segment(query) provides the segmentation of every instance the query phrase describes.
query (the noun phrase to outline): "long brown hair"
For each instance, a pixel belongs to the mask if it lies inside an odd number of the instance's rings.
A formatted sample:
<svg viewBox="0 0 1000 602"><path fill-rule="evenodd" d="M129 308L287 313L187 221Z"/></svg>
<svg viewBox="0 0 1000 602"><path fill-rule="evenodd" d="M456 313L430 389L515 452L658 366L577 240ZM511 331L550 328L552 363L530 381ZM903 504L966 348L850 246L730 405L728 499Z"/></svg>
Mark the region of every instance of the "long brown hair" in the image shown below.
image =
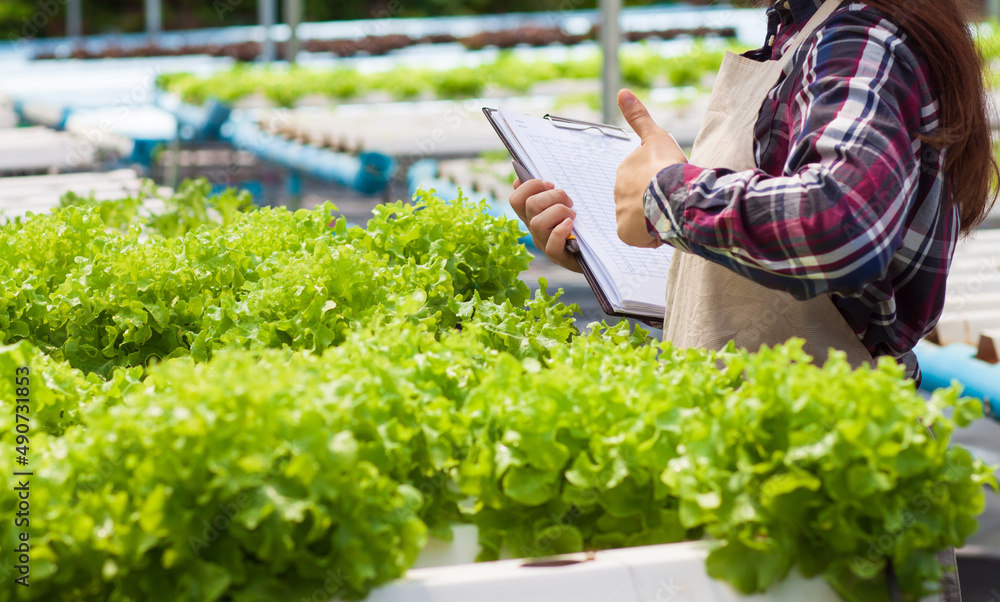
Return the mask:
<svg viewBox="0 0 1000 602"><path fill-rule="evenodd" d="M932 79L931 86L939 101L939 127L933 134L919 136L921 140L935 147L947 149L945 165L950 202L960 207L962 234L969 234L985 219L996 199L1000 176L990 137L991 127L983 77L984 60L973 39L966 20L966 5L961 0L863 0L866 5L881 12L908 34L918 46L928 64Z"/></svg>

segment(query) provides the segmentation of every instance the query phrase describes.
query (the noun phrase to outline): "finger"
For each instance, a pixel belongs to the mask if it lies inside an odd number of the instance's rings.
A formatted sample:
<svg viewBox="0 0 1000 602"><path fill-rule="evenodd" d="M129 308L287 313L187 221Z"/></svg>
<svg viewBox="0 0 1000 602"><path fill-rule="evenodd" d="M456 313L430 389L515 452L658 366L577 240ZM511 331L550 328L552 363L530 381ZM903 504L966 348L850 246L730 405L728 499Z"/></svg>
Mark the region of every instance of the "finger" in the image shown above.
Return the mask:
<svg viewBox="0 0 1000 602"><path fill-rule="evenodd" d="M513 183L513 187L515 190L520 187L521 183L522 183L520 179L516 177Z"/></svg>
<svg viewBox="0 0 1000 602"><path fill-rule="evenodd" d="M622 89L618 94L618 103L623 116L640 137L640 139L645 139L653 135L664 131L653 121L645 107L631 91L627 89Z"/></svg>
<svg viewBox="0 0 1000 602"><path fill-rule="evenodd" d="M573 223L571 219L566 219L554 228L549 239L548 246L546 250L547 255L556 263L561 266L576 272L582 271L577 257L566 249L567 238L572 232Z"/></svg>
<svg viewBox="0 0 1000 602"><path fill-rule="evenodd" d="M544 249L548 243L552 230L564 220L568 218L575 218L575 212L567 206L561 204L557 204L550 207L530 220L528 227L536 243L540 243L537 247Z"/></svg>
<svg viewBox="0 0 1000 602"><path fill-rule="evenodd" d="M572 218L565 218L557 224L552 230L547 241L545 251L548 256L552 258L559 258L569 252L565 249L567 237L572 233L572 227L573 223Z"/></svg>
<svg viewBox="0 0 1000 602"><path fill-rule="evenodd" d="M556 205L562 205L568 207L573 207L573 202L565 191L560 189L551 189L531 196L527 200L525 206L525 214L529 220L540 214L549 208ZM576 214L574 210L572 214L575 218Z"/></svg>
<svg viewBox="0 0 1000 602"><path fill-rule="evenodd" d="M509 198L509 202L521 221L527 224L529 219L525 213L525 202L532 196L554 188L554 184L540 180L532 179L523 183L514 190Z"/></svg>

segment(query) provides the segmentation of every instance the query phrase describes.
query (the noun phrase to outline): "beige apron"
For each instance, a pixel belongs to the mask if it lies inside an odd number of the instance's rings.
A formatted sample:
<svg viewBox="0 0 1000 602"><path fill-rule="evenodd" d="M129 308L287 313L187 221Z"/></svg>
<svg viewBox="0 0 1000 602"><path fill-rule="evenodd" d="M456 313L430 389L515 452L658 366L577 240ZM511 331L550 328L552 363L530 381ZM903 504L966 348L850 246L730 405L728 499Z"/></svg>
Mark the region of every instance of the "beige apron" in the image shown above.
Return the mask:
<svg viewBox="0 0 1000 602"><path fill-rule="evenodd" d="M793 337L805 338L805 349L819 365L825 361L830 347L844 351L854 368L873 359L828 296L822 295L801 302L788 293L768 288L712 262L690 253L676 252L669 268L663 338L679 346L718 350L734 339L737 346L756 352L763 344L773 346ZM827 0L797 35L788 51L781 59L761 62L727 51L715 83L705 119L694 144L690 162L699 166L740 170L756 168L753 146L755 125L764 100L777 81L785 65L803 42L840 4L840 0Z"/></svg>

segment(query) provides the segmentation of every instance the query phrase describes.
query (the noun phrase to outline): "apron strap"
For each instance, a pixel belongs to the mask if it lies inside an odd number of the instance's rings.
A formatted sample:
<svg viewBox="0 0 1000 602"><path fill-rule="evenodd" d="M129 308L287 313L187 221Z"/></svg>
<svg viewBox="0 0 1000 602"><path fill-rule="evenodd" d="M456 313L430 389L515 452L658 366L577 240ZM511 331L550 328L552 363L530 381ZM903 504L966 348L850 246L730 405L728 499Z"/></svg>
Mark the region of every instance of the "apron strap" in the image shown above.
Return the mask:
<svg viewBox="0 0 1000 602"><path fill-rule="evenodd" d="M842 0L825 0L825 1L793 39L792 45L788 51L781 57L782 67L786 64L805 41L840 5Z"/></svg>

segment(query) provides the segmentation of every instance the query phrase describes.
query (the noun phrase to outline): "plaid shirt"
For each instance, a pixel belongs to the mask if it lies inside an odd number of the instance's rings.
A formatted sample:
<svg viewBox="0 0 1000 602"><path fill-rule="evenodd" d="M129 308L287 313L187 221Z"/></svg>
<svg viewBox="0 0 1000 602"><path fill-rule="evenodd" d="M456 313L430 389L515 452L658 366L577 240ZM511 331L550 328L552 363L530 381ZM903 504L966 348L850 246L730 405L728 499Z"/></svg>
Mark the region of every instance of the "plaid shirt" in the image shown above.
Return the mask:
<svg viewBox="0 0 1000 602"><path fill-rule="evenodd" d="M881 13L860 3L844 3L798 50L763 103L756 125L754 146L757 168L737 172L682 164L664 168L650 183L644 199L648 231L662 240L724 266L767 287L787 291L800 300L826 293L873 356L891 355L907 366L910 377L920 379L912 346L932 329L942 312L947 274L959 232L958 207L948 205L943 152L920 141L916 135L933 132L938 124L938 102L931 92L929 67L913 41ZM768 45L746 55L757 60L777 59L789 47L793 36L822 4L821 0L784 0L768 9Z"/></svg>

